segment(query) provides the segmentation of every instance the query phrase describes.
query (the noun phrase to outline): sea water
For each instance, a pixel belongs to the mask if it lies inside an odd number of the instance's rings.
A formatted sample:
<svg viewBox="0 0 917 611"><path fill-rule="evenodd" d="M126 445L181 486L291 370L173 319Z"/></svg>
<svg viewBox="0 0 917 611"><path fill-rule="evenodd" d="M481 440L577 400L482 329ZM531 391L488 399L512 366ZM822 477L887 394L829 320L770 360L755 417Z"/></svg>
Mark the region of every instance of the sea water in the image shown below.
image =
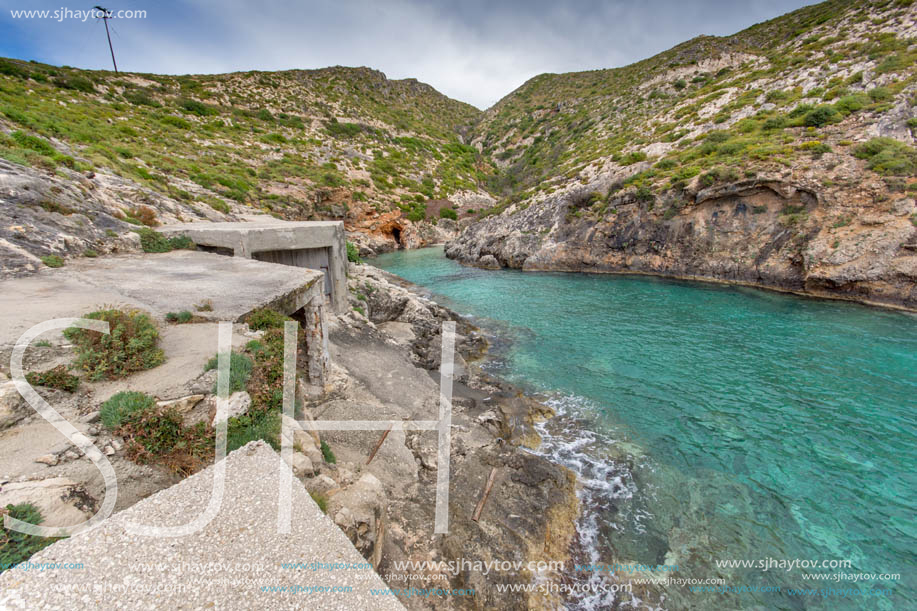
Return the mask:
<svg viewBox="0 0 917 611"><path fill-rule="evenodd" d="M632 578L679 578L688 582L663 587L665 608L868 609L917 609L915 577L917 456L917 316L847 303L803 298L763 290L635 276L480 270L461 266L443 256L442 247L385 254L369 262L428 289L432 297L470 318L494 337L489 369L531 390L544 393L560 415L541 427L546 442L539 451L575 469L582 481L581 562L678 566L668 573L635 572ZM580 595L575 606L598 609L612 602L611 594ZM577 579L597 582L609 576L580 572ZM719 587L698 583L706 579L723 579ZM800 564L813 561L827 566L801 569Z"/></svg>

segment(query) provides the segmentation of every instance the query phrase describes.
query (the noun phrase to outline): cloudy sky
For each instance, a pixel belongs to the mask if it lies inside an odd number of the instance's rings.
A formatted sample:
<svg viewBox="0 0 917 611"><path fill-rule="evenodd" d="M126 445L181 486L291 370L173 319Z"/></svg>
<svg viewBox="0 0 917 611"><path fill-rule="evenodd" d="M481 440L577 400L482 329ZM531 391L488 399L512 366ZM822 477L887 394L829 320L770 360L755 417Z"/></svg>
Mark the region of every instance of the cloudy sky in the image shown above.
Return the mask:
<svg viewBox="0 0 917 611"><path fill-rule="evenodd" d="M368 66L382 70L390 78L416 77L450 96L486 108L536 74L616 67L640 60L700 34L726 35L808 4L805 0L516 0L256 0L100 0L111 10L147 10L146 19L112 19L112 40L121 70L178 74L322 67L331 65ZM77 4L69 0L0 0L0 55L85 68L110 68L111 62L102 22L92 18L45 19L13 17L12 10L86 11L98 0Z"/></svg>

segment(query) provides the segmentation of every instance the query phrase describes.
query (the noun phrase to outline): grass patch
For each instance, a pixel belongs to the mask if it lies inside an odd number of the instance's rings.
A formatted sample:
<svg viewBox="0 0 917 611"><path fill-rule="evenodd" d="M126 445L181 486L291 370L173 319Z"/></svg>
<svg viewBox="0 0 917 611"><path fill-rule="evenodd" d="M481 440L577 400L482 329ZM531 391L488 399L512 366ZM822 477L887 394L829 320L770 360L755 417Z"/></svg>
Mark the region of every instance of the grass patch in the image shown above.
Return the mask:
<svg viewBox="0 0 917 611"><path fill-rule="evenodd" d="M18 564L27 560L33 555L42 549L55 542L58 538L33 535L5 529L0 530L0 573ZM16 505L8 504L6 510L9 516L27 523L39 526L44 520L39 509L30 503L21 503Z"/></svg>
<svg viewBox="0 0 917 611"><path fill-rule="evenodd" d="M178 324L185 324L191 322L193 319L193 315L190 311L184 310L179 312L168 312L165 316L165 320L171 323Z"/></svg>
<svg viewBox="0 0 917 611"><path fill-rule="evenodd" d="M64 260L60 257L56 255L49 255L41 257L42 263L48 267L55 268L59 268L64 266Z"/></svg>
<svg viewBox="0 0 917 611"><path fill-rule="evenodd" d="M325 462L331 464L336 464L336 458L333 452L329 446L326 441L322 440L320 444L320 448Z"/></svg>
<svg viewBox="0 0 917 611"><path fill-rule="evenodd" d="M112 430L116 429L134 413L149 410L155 407L155 400L145 393L133 391L123 391L114 395L101 405L100 418L104 426Z"/></svg>
<svg viewBox="0 0 917 611"><path fill-rule="evenodd" d="M230 452L252 441L264 440L276 450L280 450L279 438L281 427L281 415L279 411L272 411L260 412L256 411L229 419L227 433L227 451Z"/></svg>
<svg viewBox="0 0 917 611"><path fill-rule="evenodd" d="M320 509L323 513L327 513L327 509L328 499L322 494L318 492L311 492L310 490L310 495Z"/></svg>
<svg viewBox="0 0 917 611"><path fill-rule="evenodd" d="M232 393L245 390L253 369L253 362L249 357L240 353L230 352L230 375L229 392ZM217 369L219 356L218 355L211 358L205 366L204 371L208 371ZM213 391L216 395L217 389L217 382L215 382Z"/></svg>
<svg viewBox="0 0 917 611"><path fill-rule="evenodd" d="M192 240L184 236L179 236L167 237L147 227L134 230L139 234L141 241L141 247L145 253L160 253L169 252L173 250L184 249L194 250L196 247Z"/></svg>
<svg viewBox="0 0 917 611"><path fill-rule="evenodd" d="M110 331L107 335L97 331L72 327L64 330L64 336L74 344L78 354L75 365L87 373L90 380L115 379L124 377L134 372L148 369L158 366L165 360L163 351L158 347L159 333L151 319L145 314L136 310L128 311L110 309L88 313L85 318L107 322Z"/></svg>
<svg viewBox="0 0 917 611"><path fill-rule="evenodd" d="M36 386L41 386L63 390L67 392L74 392L79 387L80 379L69 373L66 365L59 365L45 372L28 372L25 377L29 384Z"/></svg>

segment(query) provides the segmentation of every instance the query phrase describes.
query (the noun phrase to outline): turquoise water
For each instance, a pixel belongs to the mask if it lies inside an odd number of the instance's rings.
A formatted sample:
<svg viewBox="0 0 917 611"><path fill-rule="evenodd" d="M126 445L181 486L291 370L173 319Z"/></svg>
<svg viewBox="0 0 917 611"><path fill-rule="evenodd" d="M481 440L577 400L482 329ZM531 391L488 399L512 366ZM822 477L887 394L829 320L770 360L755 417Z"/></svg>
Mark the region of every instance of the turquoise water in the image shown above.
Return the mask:
<svg viewBox="0 0 917 611"><path fill-rule="evenodd" d="M548 395L562 414L545 426L545 452L576 468L584 482L582 540L588 560L677 564L680 578L724 578L728 586L758 591L727 595L691 592L686 584L666 586L666 608L917 609L915 494L917 475L917 317L855 305L802 298L765 291L641 277L483 270L461 267L436 248L385 254L370 262L429 289L434 297L498 336L491 368L508 379ZM841 573L898 573L900 580L805 581L801 575L809 570L720 569L715 561L768 559L850 560ZM843 590L891 590L881 595L838 594ZM610 601L595 596L580 603L598 608ZM817 594L792 594L788 588L818 589Z"/></svg>

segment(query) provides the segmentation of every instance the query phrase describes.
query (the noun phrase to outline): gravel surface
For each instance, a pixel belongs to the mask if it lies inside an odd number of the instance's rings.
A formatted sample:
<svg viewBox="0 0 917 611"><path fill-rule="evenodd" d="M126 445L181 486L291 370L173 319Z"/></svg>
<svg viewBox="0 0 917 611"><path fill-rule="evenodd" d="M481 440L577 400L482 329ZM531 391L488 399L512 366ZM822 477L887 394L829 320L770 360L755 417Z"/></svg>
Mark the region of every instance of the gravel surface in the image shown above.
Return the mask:
<svg viewBox="0 0 917 611"><path fill-rule="evenodd" d="M82 563L82 568L11 569L0 575L0 609L276 609L305 608L317 610L372 609L404 609L394 596L373 595L370 590L387 588L379 576L369 568L327 567L332 562L369 567L344 534L325 516L295 477L292 488L292 533L278 534L279 457L265 442L252 442L226 457L226 491L218 516L199 532L183 537L157 538L127 534L125 524L131 522L159 526L177 526L190 521L205 511L213 485L213 466L118 513L94 531L55 543L30 559L32 563ZM319 568L282 568L283 563L325 563ZM264 591L285 586L299 591Z"/></svg>

